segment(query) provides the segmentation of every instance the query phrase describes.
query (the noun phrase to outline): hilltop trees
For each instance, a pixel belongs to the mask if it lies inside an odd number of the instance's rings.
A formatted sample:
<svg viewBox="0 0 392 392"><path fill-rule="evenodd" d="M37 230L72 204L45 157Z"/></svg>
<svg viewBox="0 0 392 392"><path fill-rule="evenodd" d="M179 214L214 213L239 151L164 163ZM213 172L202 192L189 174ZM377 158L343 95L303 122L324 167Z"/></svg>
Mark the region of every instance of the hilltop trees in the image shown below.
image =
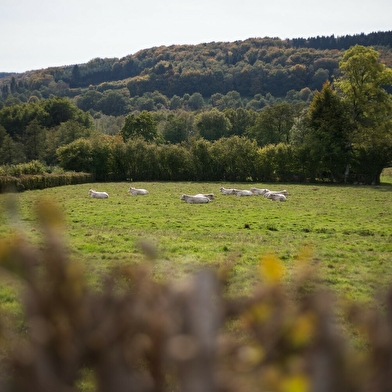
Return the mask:
<svg viewBox="0 0 392 392"><path fill-rule="evenodd" d="M242 100L248 100L258 94L284 99L291 90L300 91L305 88L320 89L326 79L331 81L339 75L338 64L341 59L343 51L353 45L358 44L376 47L381 54L384 63L392 67L392 58L390 49L392 42L392 31L345 37L318 37L305 39L251 38L243 41L202 43L198 45L180 45L162 46L141 50L134 54L121 58L95 58L85 64L49 68L16 75L0 75L0 108L4 105L27 102L31 96L47 99L54 95L80 99L80 107L90 106L98 96L88 93L94 88L104 100L98 105L94 104L93 109L113 116L117 110L126 110L125 115L134 110L144 110L135 106L128 108L134 102L134 98L157 91L169 100L175 96L181 97L185 94L200 94L205 101L216 93L224 95L230 92L241 95ZM199 97L195 96L190 103L196 108L203 104ZM118 101L119 107L111 104ZM84 95L88 96L83 103Z"/></svg>

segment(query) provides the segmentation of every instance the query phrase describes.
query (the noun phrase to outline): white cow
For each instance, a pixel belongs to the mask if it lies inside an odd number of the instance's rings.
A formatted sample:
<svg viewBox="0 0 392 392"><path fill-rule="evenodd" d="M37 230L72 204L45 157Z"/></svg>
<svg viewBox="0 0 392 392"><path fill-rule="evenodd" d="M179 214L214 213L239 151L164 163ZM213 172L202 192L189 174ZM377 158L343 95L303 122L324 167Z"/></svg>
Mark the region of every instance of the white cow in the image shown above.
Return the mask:
<svg viewBox="0 0 392 392"><path fill-rule="evenodd" d="M208 197L201 195L196 195L192 196L192 195L183 194L181 197L181 200L188 202L186 203L195 204L201 204L210 202L210 200Z"/></svg>
<svg viewBox="0 0 392 392"><path fill-rule="evenodd" d="M203 197L207 197L211 200L215 199L215 197L213 193L206 194L202 193L194 195L197 197L201 196Z"/></svg>
<svg viewBox="0 0 392 392"><path fill-rule="evenodd" d="M264 194L265 198L267 193L270 194L282 194L286 196L288 195L288 191L287 190L277 191L273 191L267 190L266 194L265 192Z"/></svg>
<svg viewBox="0 0 392 392"><path fill-rule="evenodd" d="M98 198L102 199L110 197L109 196L107 192L98 192L91 189L88 192L88 193L91 197L92 198Z"/></svg>
<svg viewBox="0 0 392 392"><path fill-rule="evenodd" d="M284 194L276 193L274 193L268 192L264 194L264 198L265 197L271 200L278 201L286 201L286 196Z"/></svg>
<svg viewBox="0 0 392 392"><path fill-rule="evenodd" d="M269 192L269 190L265 188L259 188L254 187L250 188L250 191L255 195L263 195L267 192Z"/></svg>
<svg viewBox="0 0 392 392"><path fill-rule="evenodd" d="M232 188L227 188L221 187L220 190L221 193L225 195L234 195L236 190L238 189Z"/></svg>
<svg viewBox="0 0 392 392"><path fill-rule="evenodd" d="M253 196L253 193L249 190L235 190L235 192L234 192L237 197L248 196Z"/></svg>
<svg viewBox="0 0 392 392"><path fill-rule="evenodd" d="M128 192L132 195L145 195L149 194L149 190L148 192L146 189L130 187Z"/></svg>

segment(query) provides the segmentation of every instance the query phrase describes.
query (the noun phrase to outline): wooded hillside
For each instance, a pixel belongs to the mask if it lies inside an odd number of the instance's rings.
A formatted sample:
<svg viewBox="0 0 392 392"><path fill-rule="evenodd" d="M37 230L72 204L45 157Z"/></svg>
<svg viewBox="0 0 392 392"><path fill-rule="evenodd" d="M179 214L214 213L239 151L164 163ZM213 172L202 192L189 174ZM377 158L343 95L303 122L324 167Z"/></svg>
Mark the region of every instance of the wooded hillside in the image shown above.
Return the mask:
<svg viewBox="0 0 392 392"><path fill-rule="evenodd" d="M291 102L309 100L312 91L321 89L323 83L339 75L338 64L345 50L356 44L375 47L380 54L380 61L388 66L392 66L392 31L341 37L330 36L304 39L282 40L278 38L251 38L245 41L204 43L197 45L178 45L153 47L122 58L94 58L86 64L80 64L50 68L12 75L0 79L1 92L0 106L29 101L33 97L48 98L52 95L69 97L75 99L81 109L95 111L114 116L123 115L135 110L158 110L162 108L173 109L184 107L192 94L198 93L206 100L210 100L213 106L225 95L234 92L243 100L242 105L250 109L259 110L276 99L281 99ZM190 109L198 109L201 104L191 104Z"/></svg>

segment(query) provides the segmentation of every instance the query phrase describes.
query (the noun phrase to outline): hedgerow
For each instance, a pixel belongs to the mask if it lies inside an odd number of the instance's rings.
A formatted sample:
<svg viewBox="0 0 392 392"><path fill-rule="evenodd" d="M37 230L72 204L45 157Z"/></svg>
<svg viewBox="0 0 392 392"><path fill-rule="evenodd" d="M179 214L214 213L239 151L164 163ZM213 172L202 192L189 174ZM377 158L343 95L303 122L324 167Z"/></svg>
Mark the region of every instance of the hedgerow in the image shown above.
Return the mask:
<svg viewBox="0 0 392 392"><path fill-rule="evenodd" d="M18 191L18 192L27 190L44 189L50 187L79 184L93 182L93 175L86 173L64 173L60 174L27 175L23 175L18 177L4 176L0 176L0 193Z"/></svg>

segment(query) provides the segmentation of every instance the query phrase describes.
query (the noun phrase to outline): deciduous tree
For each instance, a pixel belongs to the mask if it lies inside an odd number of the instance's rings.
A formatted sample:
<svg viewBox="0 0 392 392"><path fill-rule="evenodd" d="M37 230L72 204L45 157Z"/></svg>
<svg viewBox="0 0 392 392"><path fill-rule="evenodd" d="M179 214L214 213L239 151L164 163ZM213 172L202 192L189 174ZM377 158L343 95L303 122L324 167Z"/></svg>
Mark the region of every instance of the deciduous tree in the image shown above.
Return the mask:
<svg viewBox="0 0 392 392"><path fill-rule="evenodd" d="M206 139L211 141L220 139L222 137L227 136L231 128L231 123L224 114L216 109L213 109L209 111L203 112L197 117L196 122L196 126L199 132L200 136Z"/></svg>
<svg viewBox="0 0 392 392"><path fill-rule="evenodd" d="M311 103L308 112L308 119L309 131L304 141L311 152L312 156L317 157L318 165L318 171L328 173L328 177L335 181L341 181L344 177L345 170L350 161L350 123L348 105L338 95L329 82L326 82L320 92L316 94Z"/></svg>
<svg viewBox="0 0 392 392"><path fill-rule="evenodd" d="M253 126L246 131L246 135L251 138L256 140L260 147L270 144L277 144L281 142L285 143L289 143L290 130L294 124L295 112L293 105L286 103L279 103L266 108L258 115Z"/></svg>
<svg viewBox="0 0 392 392"><path fill-rule="evenodd" d="M373 48L356 45L346 51L339 65L342 75L335 84L341 92L350 109L352 125L352 132L350 136L350 143L353 149L353 153L359 152L363 159L366 154L373 158L365 160L373 162L373 169L371 175L367 175L366 182L379 183L382 169L392 163L392 115L392 99L385 86L392 85L392 69L387 67L379 61L379 53ZM348 177L348 169L345 176Z"/></svg>
<svg viewBox="0 0 392 392"><path fill-rule="evenodd" d="M157 129L157 124L152 115L152 114L147 111L143 111L138 115L133 113L127 116L126 116L124 125L120 132L125 142L126 141L131 138L135 138L142 137L147 141L151 141L157 138L158 134Z"/></svg>

